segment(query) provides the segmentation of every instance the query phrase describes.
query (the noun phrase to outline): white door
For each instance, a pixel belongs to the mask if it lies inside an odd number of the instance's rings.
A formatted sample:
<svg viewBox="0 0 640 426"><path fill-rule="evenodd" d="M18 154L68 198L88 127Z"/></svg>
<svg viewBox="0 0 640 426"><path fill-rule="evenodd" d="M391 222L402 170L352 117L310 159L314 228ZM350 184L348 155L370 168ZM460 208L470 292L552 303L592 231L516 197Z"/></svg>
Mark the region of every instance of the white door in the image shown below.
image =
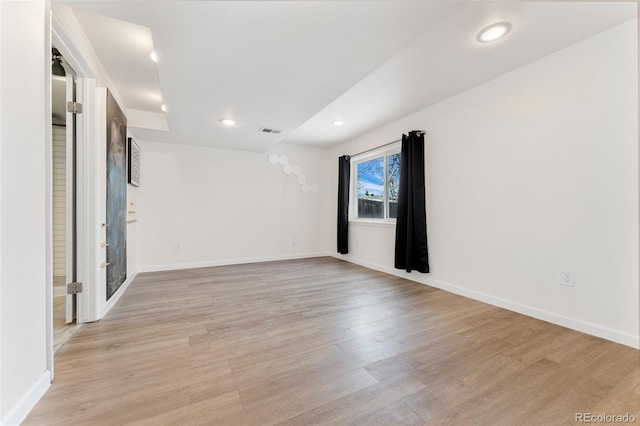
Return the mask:
<svg viewBox="0 0 640 426"><path fill-rule="evenodd" d="M68 284L77 282L77 240L76 229L77 229L76 206L76 115L67 108L66 119L66 269L66 283ZM76 316L76 294L70 294L67 290L65 306L65 319L66 323L72 323ZM66 100L68 105L76 100L76 87L75 76L70 72L69 67L64 67L67 68L66 81Z"/></svg>

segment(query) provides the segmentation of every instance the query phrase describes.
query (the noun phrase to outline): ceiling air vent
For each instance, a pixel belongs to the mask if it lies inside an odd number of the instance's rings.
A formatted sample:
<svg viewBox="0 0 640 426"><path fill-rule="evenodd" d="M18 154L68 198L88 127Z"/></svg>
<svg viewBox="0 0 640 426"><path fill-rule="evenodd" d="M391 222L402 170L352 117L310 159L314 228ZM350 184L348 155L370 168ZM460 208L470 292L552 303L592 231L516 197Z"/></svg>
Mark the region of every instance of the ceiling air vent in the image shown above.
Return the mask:
<svg viewBox="0 0 640 426"><path fill-rule="evenodd" d="M281 130L277 130L263 127L264 128L260 128L259 131L265 133L280 134L281 132Z"/></svg>

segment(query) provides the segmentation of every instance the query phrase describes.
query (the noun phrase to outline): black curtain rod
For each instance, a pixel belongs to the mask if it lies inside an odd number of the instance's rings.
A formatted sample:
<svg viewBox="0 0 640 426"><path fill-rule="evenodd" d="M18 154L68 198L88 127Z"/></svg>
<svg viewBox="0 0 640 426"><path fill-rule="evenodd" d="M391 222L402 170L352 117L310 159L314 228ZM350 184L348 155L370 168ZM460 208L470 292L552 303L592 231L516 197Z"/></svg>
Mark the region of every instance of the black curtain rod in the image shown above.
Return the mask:
<svg viewBox="0 0 640 426"><path fill-rule="evenodd" d="M388 143L381 145L377 147L373 148L354 154L350 155L346 155L346 157L351 158L351 157L360 155L377 150L396 143L401 141L403 139L399 139ZM416 132L420 135L422 135L426 134L426 130L417 130L419 131L414 131Z"/></svg>

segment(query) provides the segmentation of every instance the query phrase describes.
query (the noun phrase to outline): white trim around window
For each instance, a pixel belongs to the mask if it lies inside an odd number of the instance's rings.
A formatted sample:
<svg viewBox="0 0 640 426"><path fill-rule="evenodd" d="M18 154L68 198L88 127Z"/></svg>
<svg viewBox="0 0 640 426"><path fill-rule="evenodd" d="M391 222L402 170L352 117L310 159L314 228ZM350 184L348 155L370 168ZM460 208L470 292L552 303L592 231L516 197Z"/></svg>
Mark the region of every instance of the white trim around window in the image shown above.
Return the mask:
<svg viewBox="0 0 640 426"><path fill-rule="evenodd" d="M392 179L390 186L390 161L399 161L399 157L389 158L401 152L401 141L351 157L350 202L349 221L353 222L386 225L395 225L396 221L393 209L394 204L388 201L397 197L397 184L392 183L399 180L399 162L391 165L393 174L397 173L397 179ZM359 166L370 162L373 170L367 172L370 178L382 168L382 183L374 182L375 179L368 179L359 173ZM372 161L380 158L382 164ZM366 214L360 210L366 207ZM363 189L367 195L362 194Z"/></svg>

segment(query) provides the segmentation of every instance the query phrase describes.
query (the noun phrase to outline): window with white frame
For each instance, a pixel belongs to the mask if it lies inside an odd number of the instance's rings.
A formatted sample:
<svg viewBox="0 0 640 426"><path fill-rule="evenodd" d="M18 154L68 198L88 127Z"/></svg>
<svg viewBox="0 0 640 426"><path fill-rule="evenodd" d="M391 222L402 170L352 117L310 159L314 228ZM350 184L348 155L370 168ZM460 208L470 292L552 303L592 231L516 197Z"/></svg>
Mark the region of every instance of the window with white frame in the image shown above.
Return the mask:
<svg viewBox="0 0 640 426"><path fill-rule="evenodd" d="M360 156L352 157L353 195L353 218L371 220L394 220L397 216L397 207L400 173L400 144L398 143Z"/></svg>

